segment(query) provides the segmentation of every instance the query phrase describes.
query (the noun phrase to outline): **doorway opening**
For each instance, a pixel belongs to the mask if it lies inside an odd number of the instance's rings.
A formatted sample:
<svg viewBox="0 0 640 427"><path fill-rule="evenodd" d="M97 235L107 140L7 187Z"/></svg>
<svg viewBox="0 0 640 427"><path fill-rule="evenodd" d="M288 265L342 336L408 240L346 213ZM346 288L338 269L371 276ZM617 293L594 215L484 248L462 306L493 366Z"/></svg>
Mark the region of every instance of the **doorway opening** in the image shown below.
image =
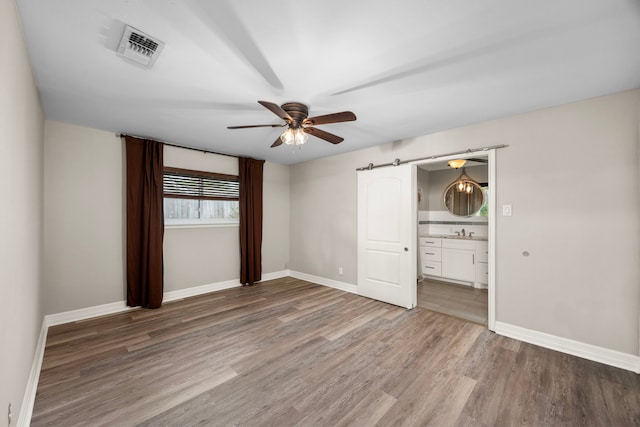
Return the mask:
<svg viewBox="0 0 640 427"><path fill-rule="evenodd" d="M487 152L451 156L415 162L416 171L415 190L418 195L417 218L417 306L485 325L492 331L495 327L495 149ZM472 191L482 191L482 206L478 205L461 212L451 206L453 198L458 197L455 193L455 185L461 175L478 184ZM449 166L449 160L467 160L463 170Z"/></svg>

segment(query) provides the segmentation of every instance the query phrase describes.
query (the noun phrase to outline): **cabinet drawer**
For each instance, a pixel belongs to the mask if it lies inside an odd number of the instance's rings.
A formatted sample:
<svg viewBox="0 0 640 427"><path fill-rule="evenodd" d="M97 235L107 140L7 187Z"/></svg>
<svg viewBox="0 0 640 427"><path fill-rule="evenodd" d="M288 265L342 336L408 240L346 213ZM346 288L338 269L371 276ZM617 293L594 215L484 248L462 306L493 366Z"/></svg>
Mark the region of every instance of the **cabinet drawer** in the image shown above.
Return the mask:
<svg viewBox="0 0 640 427"><path fill-rule="evenodd" d="M480 262L476 263L476 280L474 281L484 284L488 284L488 264L484 262Z"/></svg>
<svg viewBox="0 0 640 427"><path fill-rule="evenodd" d="M423 262L422 265L422 273L426 275L435 276L441 277L442 273L441 272L441 263L435 262Z"/></svg>
<svg viewBox="0 0 640 427"><path fill-rule="evenodd" d="M441 248L437 247L429 247L421 246L420 249L420 254L422 262L430 261L433 262L441 262Z"/></svg>
<svg viewBox="0 0 640 427"><path fill-rule="evenodd" d="M471 240L455 239L443 239L442 246L444 248L456 249L469 250L476 251L476 241Z"/></svg>
<svg viewBox="0 0 640 427"><path fill-rule="evenodd" d="M443 240L439 238L425 237L419 237L419 245L421 246L436 247L441 247L441 240Z"/></svg>
<svg viewBox="0 0 640 427"><path fill-rule="evenodd" d="M486 241L477 241L476 244L476 253L477 261L480 262L488 262L488 242Z"/></svg>

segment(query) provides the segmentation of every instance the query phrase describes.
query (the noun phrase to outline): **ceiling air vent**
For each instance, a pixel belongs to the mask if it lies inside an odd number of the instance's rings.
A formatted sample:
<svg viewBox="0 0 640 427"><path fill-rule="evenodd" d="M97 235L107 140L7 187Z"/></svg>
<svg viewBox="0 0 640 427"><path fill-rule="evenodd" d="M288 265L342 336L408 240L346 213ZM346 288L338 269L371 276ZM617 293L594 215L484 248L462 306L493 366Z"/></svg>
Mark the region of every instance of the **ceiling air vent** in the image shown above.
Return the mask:
<svg viewBox="0 0 640 427"><path fill-rule="evenodd" d="M117 51L118 55L131 60L144 66L148 69L153 65L162 49L164 47L164 43L132 27L127 25L125 29Z"/></svg>

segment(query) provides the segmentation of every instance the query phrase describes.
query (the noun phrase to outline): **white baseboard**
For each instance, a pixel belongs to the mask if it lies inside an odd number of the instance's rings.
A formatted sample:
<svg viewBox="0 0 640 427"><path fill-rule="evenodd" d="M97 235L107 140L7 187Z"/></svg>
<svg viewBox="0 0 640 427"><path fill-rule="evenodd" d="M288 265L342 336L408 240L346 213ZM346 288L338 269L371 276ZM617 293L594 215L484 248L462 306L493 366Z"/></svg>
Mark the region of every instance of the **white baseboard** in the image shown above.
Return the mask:
<svg viewBox="0 0 640 427"><path fill-rule="evenodd" d="M23 399L16 425L20 427L28 427L31 423L32 414L34 405L41 368L46 345L48 326L44 318L43 319L40 334L36 346L33 360Z"/></svg>
<svg viewBox="0 0 640 427"><path fill-rule="evenodd" d="M135 309L137 307L127 307L125 300L111 303L74 310L54 314L46 315L44 319L47 327L67 323L89 319L95 317L127 311ZM165 292L163 296L163 302L169 302L217 291L228 289L241 286L239 279L234 279L228 281L213 283L172 291ZM262 274L262 281L271 280L283 277L290 275L289 269L276 272Z"/></svg>
<svg viewBox="0 0 640 427"><path fill-rule="evenodd" d="M53 314L45 315L43 319L40 335L37 342L32 365L19 415L17 421L17 425L26 427L30 425L45 348L48 329L51 326L83 320L105 315L118 313L136 309L136 307L127 307L125 300L111 303ZM239 279L209 284L173 291L165 292L163 296L163 302L168 302L212 292L241 286ZM276 272L262 274L262 281L289 276L288 269Z"/></svg>
<svg viewBox="0 0 640 427"><path fill-rule="evenodd" d="M640 356L625 353L548 334L501 322L496 322L495 332L498 334L557 351L630 371L640 374Z"/></svg>
<svg viewBox="0 0 640 427"><path fill-rule="evenodd" d="M84 320L95 317L127 311L135 309L127 306L125 300L116 302L69 311L53 314L45 315L44 320L48 327L51 326L78 321Z"/></svg>
<svg viewBox="0 0 640 427"><path fill-rule="evenodd" d="M165 292L163 296L163 302L168 302L208 293L232 288L241 286L239 279L235 279L227 281L220 282L192 287L173 291Z"/></svg>
<svg viewBox="0 0 640 427"><path fill-rule="evenodd" d="M308 274L295 271L289 271L289 276L299 279L304 280L348 292L358 294L357 286L352 284L347 283Z"/></svg>
<svg viewBox="0 0 640 427"><path fill-rule="evenodd" d="M640 356L620 352L512 325L501 322L496 322L495 333L540 346L634 372L640 374ZM87 319L94 317L126 311L135 309L127 306L124 301L112 303L49 315L44 317L29 377L17 423L18 427L30 425L40 372L46 344L46 339L49 326ZM351 284L295 271L284 270L276 272L262 274L262 281L270 280L289 276L352 293L358 294L356 285ZM216 291L241 286L238 279L204 285L165 293L163 301L171 301Z"/></svg>
<svg viewBox="0 0 640 427"><path fill-rule="evenodd" d="M266 273L262 274L262 277L261 282L277 279L290 276L290 271L288 270L283 270L279 271L270 273Z"/></svg>

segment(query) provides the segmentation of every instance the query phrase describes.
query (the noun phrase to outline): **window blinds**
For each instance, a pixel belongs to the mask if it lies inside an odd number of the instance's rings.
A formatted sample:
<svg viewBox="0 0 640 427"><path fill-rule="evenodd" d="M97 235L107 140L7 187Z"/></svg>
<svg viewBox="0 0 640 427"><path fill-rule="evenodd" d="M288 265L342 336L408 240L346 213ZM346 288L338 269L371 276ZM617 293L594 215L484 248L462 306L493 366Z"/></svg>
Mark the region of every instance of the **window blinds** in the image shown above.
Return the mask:
<svg viewBox="0 0 640 427"><path fill-rule="evenodd" d="M164 191L164 197L171 198L181 198L207 200L239 200L239 184L237 176L212 173L174 168L164 168L164 177L163 181Z"/></svg>

